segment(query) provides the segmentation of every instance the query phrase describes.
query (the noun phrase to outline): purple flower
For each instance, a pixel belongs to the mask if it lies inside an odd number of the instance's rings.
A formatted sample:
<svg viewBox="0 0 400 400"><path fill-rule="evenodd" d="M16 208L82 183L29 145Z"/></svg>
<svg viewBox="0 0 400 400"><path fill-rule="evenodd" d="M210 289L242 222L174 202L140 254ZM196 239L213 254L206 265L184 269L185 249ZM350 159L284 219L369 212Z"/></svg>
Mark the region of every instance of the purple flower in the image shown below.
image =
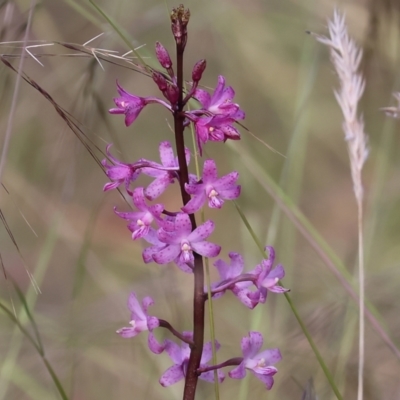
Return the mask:
<svg viewBox="0 0 400 400"><path fill-rule="evenodd" d="M214 115L219 115L221 114L225 116L232 117L236 120L243 119L245 118L245 113L240 109L238 104L234 103L233 104L233 100L235 93L232 87L225 87L225 79L223 76L219 76L217 85L212 96L211 97L209 93L202 89L196 89L196 90L193 96L201 103L203 109Z"/></svg>
<svg viewBox="0 0 400 400"><path fill-rule="evenodd" d="M135 294L133 291L128 298L128 307L131 312L131 316L130 327L124 327L116 331L120 335L124 338L129 338L137 336L140 333L144 331L149 331L148 342L149 347L152 352L159 354L164 350L164 345L160 345L151 331L159 326L159 322L158 318L148 315L147 310L149 306L154 304L152 297L146 297L142 300L142 304L141 306Z"/></svg>
<svg viewBox="0 0 400 400"><path fill-rule="evenodd" d="M154 261L159 264L166 264L172 261L176 262L178 266L185 264L193 265L194 259L193 251L205 257L216 257L220 252L221 246L205 241L206 238L211 235L215 227L213 221L209 220L199 226L193 231L190 219L188 215L184 213L180 213L175 217L174 231L168 231L162 228L158 230L157 235L160 242L167 244L166 247L153 254Z"/></svg>
<svg viewBox="0 0 400 400"><path fill-rule="evenodd" d="M277 285L278 281L282 279L285 275L284 267L279 263L273 270L272 268L275 258L275 249L271 246L266 246L265 250L267 250L269 254L269 258L262 260L261 264L257 265L254 271L254 274L257 275L257 280L255 284L258 290L249 294L249 296L254 302L259 303L265 303L267 297L268 291L276 293L283 293L290 290Z"/></svg>
<svg viewBox="0 0 400 400"><path fill-rule="evenodd" d="M267 389L271 389L274 383L273 376L276 374L277 370L273 365L274 364L282 359L279 349L269 349L258 353L263 344L263 337L259 332L251 331L248 337L244 337L241 342L241 346L243 355L243 359L240 365L229 372L229 376L234 379L241 379L245 377L246 373L246 369L250 370L254 375L264 383Z"/></svg>
<svg viewBox="0 0 400 400"><path fill-rule="evenodd" d="M197 144L200 154L202 154L202 146L209 141L224 142L228 139L235 140L240 140L240 132L232 125L235 121L234 119L228 116L221 115L213 116L204 116L200 117L186 113L195 126L196 138Z"/></svg>
<svg viewBox="0 0 400 400"><path fill-rule="evenodd" d="M220 259L215 262L214 265L217 269L219 273L220 277L220 281L213 284L212 289L227 285L224 290L213 295L213 298L221 297L226 290L231 290L236 297L246 306L252 310L256 304L248 297L249 291L247 288L253 284L249 281L237 282L229 285L229 281L233 280L241 275L244 267L244 262L242 257L239 253L231 252L228 254L231 261L229 264Z"/></svg>
<svg viewBox="0 0 400 400"><path fill-rule="evenodd" d="M237 181L239 174L235 171L230 173L218 179L216 165L214 160L206 160L204 163L202 179L200 181L193 183L185 184L185 188L187 193L193 196L191 199L182 209L185 213L191 214L197 212L203 205L208 198L208 204L210 208L221 208L225 200L232 200L237 198L240 194L241 186L234 183Z"/></svg>
<svg viewBox="0 0 400 400"><path fill-rule="evenodd" d="M240 140L240 132L232 125L236 122L245 118L245 114L233 100L235 93L232 87L225 87L225 77L219 76L217 86L212 96L204 90L197 88L194 92L193 97L197 99L201 104L202 108L185 113L188 119L194 123L196 134L197 146L201 156L202 152L202 146L208 141L226 141L227 139L236 140Z"/></svg>
<svg viewBox="0 0 400 400"><path fill-rule="evenodd" d="M181 346L179 346L175 343L167 339L165 342L165 350L172 360L174 364L164 372L159 381L162 386L167 387L185 378L191 350L188 343L182 342ZM204 345L200 363L200 367L206 367L208 362L212 359L212 349L211 342L209 342ZM199 378L209 382L214 382L214 371L209 371L204 373L200 374ZM218 381L221 382L224 380L224 375L222 371L218 370ZM193 334L190 332L184 332L183 335L190 340L192 340ZM220 348L220 344L216 340L215 346L217 350Z"/></svg>
<svg viewBox="0 0 400 400"><path fill-rule="evenodd" d="M117 215L126 220L131 221L128 227L132 234L132 239L136 240L137 239L146 236L149 232L151 228L151 224L155 219L159 221L161 220L161 214L165 207L161 204L157 204L150 206L147 205L145 200L144 193L144 189L140 187L134 190L132 198L134 204L139 211L127 212L121 212L114 210Z"/></svg>
<svg viewBox="0 0 400 400"><path fill-rule="evenodd" d="M154 103L159 103L171 111L171 106L166 103L160 99L153 97L147 97L143 98L132 94L123 89L117 82L117 89L120 97L114 98L114 101L117 107L109 110L110 114L125 114L125 124L128 128L136 119L142 110L147 104Z"/></svg>
<svg viewBox="0 0 400 400"><path fill-rule="evenodd" d="M129 188L130 183L136 180L140 173L140 167L144 164L139 161L137 163L131 164L124 163L112 156L109 150L112 144L108 144L106 148L106 152L108 157L113 161L115 165L108 164L106 159L102 160L102 164L106 169L106 174L111 181L114 181L108 183L104 185L103 190L106 191L117 188L124 183L126 189L129 194L133 194Z"/></svg>
<svg viewBox="0 0 400 400"><path fill-rule="evenodd" d="M161 195L171 183L178 179L178 175L177 170L179 170L178 158L174 156L173 150L171 144L167 141L162 141L159 146L159 152L162 165L158 164L159 168L143 168L142 172L147 175L156 178L145 190L145 195L149 200L153 200ZM186 160L188 165L190 161L190 151L185 148ZM170 170L161 170L169 167Z"/></svg>
<svg viewBox="0 0 400 400"><path fill-rule="evenodd" d="M171 175L176 175L179 169L179 165L161 165L152 161L141 159L132 164L123 163L110 154L109 150L112 144L108 144L106 148L107 155L114 163L114 165L107 163L107 159L102 160L102 164L106 170L106 174L113 182L107 183L103 188L104 192L116 188L125 182L125 187L128 193L132 196L132 192L129 188L130 183L136 180L142 170L149 175L149 171L155 175L165 176L169 174Z"/></svg>

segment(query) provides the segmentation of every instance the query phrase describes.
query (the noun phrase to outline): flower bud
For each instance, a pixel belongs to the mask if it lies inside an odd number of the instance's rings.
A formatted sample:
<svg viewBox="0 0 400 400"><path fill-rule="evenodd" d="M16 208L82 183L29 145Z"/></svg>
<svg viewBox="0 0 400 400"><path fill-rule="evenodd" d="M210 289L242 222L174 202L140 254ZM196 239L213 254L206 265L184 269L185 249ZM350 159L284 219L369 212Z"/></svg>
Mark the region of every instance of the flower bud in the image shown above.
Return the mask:
<svg viewBox="0 0 400 400"><path fill-rule="evenodd" d="M177 103L179 98L179 90L177 86L173 84L169 84L168 82L167 86L166 95L167 98L170 102L173 105Z"/></svg>
<svg viewBox="0 0 400 400"><path fill-rule="evenodd" d="M172 64L172 62L170 56L168 52L165 48L160 42L156 42L155 48L156 54L156 56L159 62L163 68L167 69L171 68Z"/></svg>
<svg viewBox="0 0 400 400"><path fill-rule="evenodd" d="M163 75L163 74L160 73L156 71L153 71L152 76L153 81L155 82L160 90L160 91L164 92L167 88L167 81Z"/></svg>
<svg viewBox="0 0 400 400"><path fill-rule="evenodd" d="M206 60L202 59L197 62L196 63L193 68L192 73L192 78L193 82L199 82L206 67Z"/></svg>
<svg viewBox="0 0 400 400"><path fill-rule="evenodd" d="M185 10L182 4L173 9L170 16L171 22L171 29L175 39L176 43L185 47L187 39L187 25L189 21L190 17L190 13L189 8Z"/></svg>

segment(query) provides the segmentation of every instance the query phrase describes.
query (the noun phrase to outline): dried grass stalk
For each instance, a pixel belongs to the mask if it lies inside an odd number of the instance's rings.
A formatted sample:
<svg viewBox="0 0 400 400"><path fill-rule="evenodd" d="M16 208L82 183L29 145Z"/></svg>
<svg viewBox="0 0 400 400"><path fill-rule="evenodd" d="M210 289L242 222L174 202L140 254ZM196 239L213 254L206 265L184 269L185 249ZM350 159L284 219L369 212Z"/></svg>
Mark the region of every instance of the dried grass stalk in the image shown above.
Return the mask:
<svg viewBox="0 0 400 400"><path fill-rule="evenodd" d="M358 104L365 88L365 82L359 70L362 55L362 51L348 35L344 16L335 10L333 19L328 22L329 32L329 37L315 35L318 41L326 45L330 48L331 59L339 78L339 89L334 92L344 116L343 128L348 147L353 185L358 211L358 235L359 241L358 245L359 257L359 290L360 294L359 301L360 314L359 325L359 358L358 381L358 400L363 400L364 341L365 332L364 323L364 302L365 292L364 285L363 214L363 200L362 169L368 155L367 137L364 131L364 121L362 115L358 115Z"/></svg>

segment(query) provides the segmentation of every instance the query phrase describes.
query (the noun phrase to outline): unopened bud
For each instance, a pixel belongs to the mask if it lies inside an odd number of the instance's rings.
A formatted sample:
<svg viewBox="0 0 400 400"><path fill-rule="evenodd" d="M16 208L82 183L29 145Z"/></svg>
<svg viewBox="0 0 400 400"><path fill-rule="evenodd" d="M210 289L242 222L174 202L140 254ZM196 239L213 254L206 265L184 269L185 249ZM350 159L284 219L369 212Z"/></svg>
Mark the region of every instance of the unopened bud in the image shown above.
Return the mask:
<svg viewBox="0 0 400 400"><path fill-rule="evenodd" d="M198 82L201 80L202 76L203 73L206 67L206 60L202 59L197 62L196 63L193 68L192 73L192 78L193 82Z"/></svg>
<svg viewBox="0 0 400 400"><path fill-rule="evenodd" d="M179 98L179 90L177 86L173 84L169 84L168 82L167 87L166 94L165 94L167 98L170 102L173 105L177 103Z"/></svg>
<svg viewBox="0 0 400 400"><path fill-rule="evenodd" d="M157 85L160 90L160 91L164 92L167 88L167 81L163 75L163 74L160 73L156 71L153 71L152 76L153 80Z"/></svg>
<svg viewBox="0 0 400 400"><path fill-rule="evenodd" d="M171 22L171 27L176 43L181 45L184 47L186 43L187 39L187 28L186 28L190 18L190 13L189 8L185 10L182 4L173 9L170 16Z"/></svg>
<svg viewBox="0 0 400 400"><path fill-rule="evenodd" d="M172 64L172 62L170 56L168 52L165 48L160 42L156 42L155 49L157 58L159 62L163 68L167 69L171 68Z"/></svg>

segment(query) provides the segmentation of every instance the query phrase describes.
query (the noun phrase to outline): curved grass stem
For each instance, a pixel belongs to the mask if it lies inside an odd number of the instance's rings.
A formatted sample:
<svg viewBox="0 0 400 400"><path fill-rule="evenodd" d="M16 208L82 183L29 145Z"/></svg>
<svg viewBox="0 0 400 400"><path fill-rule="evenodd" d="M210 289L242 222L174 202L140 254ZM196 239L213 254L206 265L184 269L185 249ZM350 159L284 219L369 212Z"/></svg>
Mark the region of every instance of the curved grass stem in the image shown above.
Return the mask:
<svg viewBox="0 0 400 400"><path fill-rule="evenodd" d="M54 370L50 363L47 359L45 355L44 348L38 343L34 339L13 313L13 312L8 309L5 305L0 302L0 307L15 324L26 338L30 341L40 356L48 371L62 399L65 400L69 399L65 392L63 387ZM30 319L34 317L31 316ZM35 333L38 334L38 332Z"/></svg>

